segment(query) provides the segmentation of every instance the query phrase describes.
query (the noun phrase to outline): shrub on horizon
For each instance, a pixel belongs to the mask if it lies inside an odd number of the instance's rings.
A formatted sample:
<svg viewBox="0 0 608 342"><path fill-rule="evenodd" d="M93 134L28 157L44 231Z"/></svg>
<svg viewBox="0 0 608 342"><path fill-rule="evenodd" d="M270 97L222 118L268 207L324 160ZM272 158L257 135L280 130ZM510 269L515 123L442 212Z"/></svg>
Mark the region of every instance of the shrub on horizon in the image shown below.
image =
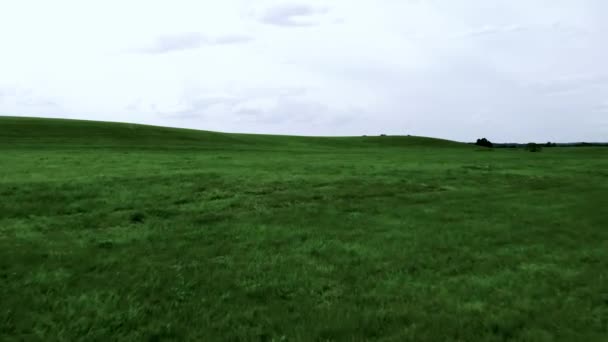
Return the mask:
<svg viewBox="0 0 608 342"><path fill-rule="evenodd" d="M534 143L528 143L526 147L526 150L530 152L538 152L542 151L542 146L538 144Z"/></svg>
<svg viewBox="0 0 608 342"><path fill-rule="evenodd" d="M493 143L491 143L488 139L484 138L480 139L477 139L477 141L475 144L475 145L489 148L493 148Z"/></svg>

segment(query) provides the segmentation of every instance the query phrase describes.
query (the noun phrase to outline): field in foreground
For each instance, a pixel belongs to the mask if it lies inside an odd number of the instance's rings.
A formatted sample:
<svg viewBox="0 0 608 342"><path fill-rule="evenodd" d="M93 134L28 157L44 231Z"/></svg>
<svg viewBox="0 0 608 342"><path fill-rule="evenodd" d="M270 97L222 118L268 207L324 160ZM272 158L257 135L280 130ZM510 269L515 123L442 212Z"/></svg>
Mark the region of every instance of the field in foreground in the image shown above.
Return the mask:
<svg viewBox="0 0 608 342"><path fill-rule="evenodd" d="M607 341L608 329L608 148L552 148L536 154L518 150L485 150L446 141L412 137L313 138L224 134L133 125L59 120L0 118L0 341L224 340L309 341L371 340L394 341Z"/></svg>

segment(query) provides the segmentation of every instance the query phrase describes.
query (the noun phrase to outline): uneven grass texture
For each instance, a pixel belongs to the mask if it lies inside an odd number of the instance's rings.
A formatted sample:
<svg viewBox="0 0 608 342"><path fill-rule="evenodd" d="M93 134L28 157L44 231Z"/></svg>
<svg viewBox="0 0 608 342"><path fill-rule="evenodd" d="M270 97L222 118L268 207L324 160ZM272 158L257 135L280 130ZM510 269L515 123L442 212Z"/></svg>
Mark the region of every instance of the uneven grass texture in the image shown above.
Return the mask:
<svg viewBox="0 0 608 342"><path fill-rule="evenodd" d="M538 154L517 150L487 150L446 141L416 137L313 138L227 134L123 124L0 117L0 341L217 341L608 341L608 148L549 148Z"/></svg>

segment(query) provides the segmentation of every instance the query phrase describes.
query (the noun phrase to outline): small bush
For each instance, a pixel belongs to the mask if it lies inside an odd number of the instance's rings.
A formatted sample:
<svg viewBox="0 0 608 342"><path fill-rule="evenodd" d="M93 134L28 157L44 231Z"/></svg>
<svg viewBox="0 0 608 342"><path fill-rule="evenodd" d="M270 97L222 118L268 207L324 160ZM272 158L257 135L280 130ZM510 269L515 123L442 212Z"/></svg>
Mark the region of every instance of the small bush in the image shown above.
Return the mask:
<svg viewBox="0 0 608 342"><path fill-rule="evenodd" d="M493 147L493 143L492 143L488 140L485 138L481 138L483 139L477 139L477 141L475 144L475 145L484 147L491 148Z"/></svg>
<svg viewBox="0 0 608 342"><path fill-rule="evenodd" d="M538 144L534 143L528 143L526 147L526 150L530 152L541 152L542 150L542 146Z"/></svg>

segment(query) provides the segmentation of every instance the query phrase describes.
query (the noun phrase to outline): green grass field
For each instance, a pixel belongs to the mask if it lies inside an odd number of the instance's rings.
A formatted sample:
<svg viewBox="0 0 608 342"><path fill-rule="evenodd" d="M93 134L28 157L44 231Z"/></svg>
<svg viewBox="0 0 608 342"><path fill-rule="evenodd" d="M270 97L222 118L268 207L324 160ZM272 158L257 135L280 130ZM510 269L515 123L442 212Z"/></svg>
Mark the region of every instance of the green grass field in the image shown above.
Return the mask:
<svg viewBox="0 0 608 342"><path fill-rule="evenodd" d="M608 341L608 148L548 148L537 154L518 149L488 150L444 140L413 137L310 138L219 133L100 122L2 117L0 121L0 341L13 341L409 341Z"/></svg>

